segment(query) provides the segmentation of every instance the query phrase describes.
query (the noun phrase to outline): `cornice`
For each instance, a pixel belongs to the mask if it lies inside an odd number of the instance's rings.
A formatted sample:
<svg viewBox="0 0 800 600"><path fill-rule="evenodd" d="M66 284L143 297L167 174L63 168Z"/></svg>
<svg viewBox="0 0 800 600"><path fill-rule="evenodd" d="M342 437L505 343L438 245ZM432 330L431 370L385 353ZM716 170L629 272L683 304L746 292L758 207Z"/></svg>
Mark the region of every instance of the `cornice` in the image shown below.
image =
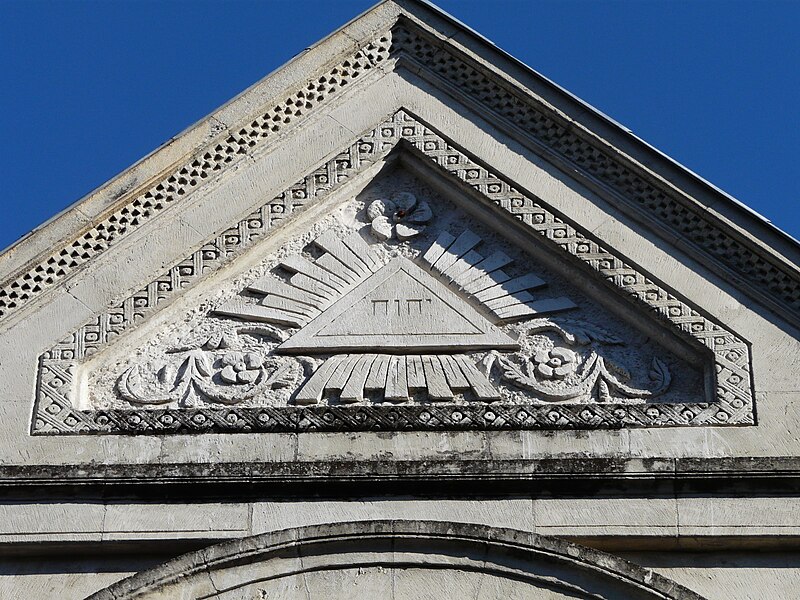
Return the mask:
<svg viewBox="0 0 800 600"><path fill-rule="evenodd" d="M25 465L0 467L0 497L21 499L45 492L49 498L62 497L102 496L179 497L185 493L194 498L223 498L234 493L239 497L288 497L311 494L322 497L346 495L357 489L360 495L380 495L413 493L435 497L458 492L459 496L488 498L516 493L535 497L539 495L583 496L587 493L634 497L735 491L740 497L767 497L773 494L800 494L800 462L796 457L652 458L562 456L558 457L509 460L482 459L478 460L445 459L433 461L363 460L325 461L128 464Z"/></svg>
<svg viewBox="0 0 800 600"><path fill-rule="evenodd" d="M601 132L591 130L599 117L609 120L562 90L551 91L546 99L512 78L450 38L444 39L420 23L401 17L394 29L392 53L413 62L417 71L436 86L436 80L447 83L450 92L467 99L509 126L523 132L547 159L570 176L579 178L661 237L726 275L728 281L796 324L800 313L800 269L795 261L800 255L798 244L772 239L788 250L785 257L753 235L753 231L764 229L764 223L747 211L745 223L737 223L716 208L722 205L732 209L741 209L739 205L710 186L698 198L680 188L679 181L698 177L662 155L645 157L654 150L616 124L610 132L608 126ZM622 134L626 143L618 145L618 134L606 140L607 133ZM532 72L540 80L552 88L556 86ZM679 166L681 178L673 170ZM656 170L656 163L667 162Z"/></svg>
<svg viewBox="0 0 800 600"><path fill-rule="evenodd" d="M277 96L268 97L260 87L248 91L228 107L223 107L207 120L206 143L196 146L185 160L174 159L168 169L150 183L123 186L113 192L113 207L87 225L80 203L74 208L79 229L59 243L49 242L42 254L8 276L0 289L0 324L74 276L82 267L139 228L214 180L218 174L275 140L337 96L370 71L393 68L394 60L403 57L455 88L497 118L511 125L533 139L559 168L594 184L649 228L723 274L734 284L795 324L800 313L800 271L797 266L736 226L635 158L583 125L571 107L572 115L537 95L471 52L448 31L447 37L422 23L412 12L414 2L402 2L402 12L392 2L380 5L341 30L346 43L322 42L305 54L337 51L328 62L317 61L313 75L281 85ZM248 95L273 108L243 115L241 105L248 106ZM282 70L264 81L282 79ZM464 35L485 43L467 30ZM432 9L420 4L422 14ZM495 50L506 63L507 57Z"/></svg>

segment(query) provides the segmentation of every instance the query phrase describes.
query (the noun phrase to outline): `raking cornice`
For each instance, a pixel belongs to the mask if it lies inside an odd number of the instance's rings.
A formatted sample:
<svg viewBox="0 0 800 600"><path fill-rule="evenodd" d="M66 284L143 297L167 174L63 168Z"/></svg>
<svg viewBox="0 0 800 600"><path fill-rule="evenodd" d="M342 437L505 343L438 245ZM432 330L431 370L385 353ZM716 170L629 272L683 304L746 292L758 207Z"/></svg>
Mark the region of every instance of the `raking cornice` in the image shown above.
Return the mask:
<svg viewBox="0 0 800 600"><path fill-rule="evenodd" d="M79 223L63 234L60 242L51 242L57 223L46 226L8 254L31 254L28 260L13 258L0 290L0 324L76 274L82 266L176 204L183 202L245 157L261 151L320 108L372 71L394 68L398 60L410 62L429 80L448 87L525 134L542 155L572 176L576 176L657 233L720 272L733 284L795 323L800 312L800 272L795 263L799 248L751 215L739 216L734 202L709 186L700 192L710 197L699 199L678 187L677 181L700 181L685 169L675 175L676 165L545 79L519 65L460 24L418 0L381 3L180 137L209 140L193 147L184 159L170 158L171 147L155 152L154 160L163 152L170 164L140 183L140 174L125 182L125 173L108 185L108 207L88 218L98 201L92 198L77 204L67 220ZM295 66L303 61L303 79L282 84ZM515 69L515 77L498 69L492 62ZM709 210L714 203L724 205L725 210ZM783 256L768 245L781 246ZM531 80L527 86L520 81L525 76Z"/></svg>

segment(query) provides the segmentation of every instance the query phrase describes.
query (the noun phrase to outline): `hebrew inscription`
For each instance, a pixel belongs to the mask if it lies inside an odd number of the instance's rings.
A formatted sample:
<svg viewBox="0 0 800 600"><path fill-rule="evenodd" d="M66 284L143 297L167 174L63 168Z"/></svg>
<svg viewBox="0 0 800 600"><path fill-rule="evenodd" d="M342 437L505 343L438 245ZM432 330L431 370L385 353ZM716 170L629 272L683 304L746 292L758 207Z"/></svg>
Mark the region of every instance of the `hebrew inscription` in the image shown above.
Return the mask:
<svg viewBox="0 0 800 600"><path fill-rule="evenodd" d="M332 306L312 324L302 330L278 348L278 352L309 353L378 349L394 352L451 351L461 348L517 348L516 342L495 327L466 302L418 266L406 258L397 258L384 266Z"/></svg>

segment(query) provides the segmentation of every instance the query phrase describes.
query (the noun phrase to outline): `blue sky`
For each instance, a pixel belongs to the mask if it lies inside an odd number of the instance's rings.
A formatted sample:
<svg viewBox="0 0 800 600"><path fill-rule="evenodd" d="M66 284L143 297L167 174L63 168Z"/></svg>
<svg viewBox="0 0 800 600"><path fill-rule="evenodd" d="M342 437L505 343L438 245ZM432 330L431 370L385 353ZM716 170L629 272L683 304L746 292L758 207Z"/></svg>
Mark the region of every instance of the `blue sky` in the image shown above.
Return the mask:
<svg viewBox="0 0 800 600"><path fill-rule="evenodd" d="M5 0L0 3L0 132L2 136L0 248L5 247L119 172L301 51L373 4L373 0L212 1L67 1ZM770 219L783 230L800 239L800 202L796 166L800 144L800 1L728 1L439 0L439 5L510 53L634 131L637 135Z"/></svg>

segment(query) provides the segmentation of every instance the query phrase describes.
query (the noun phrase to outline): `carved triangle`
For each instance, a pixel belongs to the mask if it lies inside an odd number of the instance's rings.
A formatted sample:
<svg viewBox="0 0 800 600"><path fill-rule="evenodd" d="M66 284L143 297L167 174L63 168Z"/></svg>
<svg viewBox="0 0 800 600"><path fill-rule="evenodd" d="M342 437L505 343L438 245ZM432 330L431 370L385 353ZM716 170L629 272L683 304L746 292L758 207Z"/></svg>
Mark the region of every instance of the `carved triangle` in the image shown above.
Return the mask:
<svg viewBox="0 0 800 600"><path fill-rule="evenodd" d="M278 352L291 353L322 353L367 350L378 347L404 353L491 348L516 349L518 344L428 273L406 258L396 258L361 283L278 348Z"/></svg>

